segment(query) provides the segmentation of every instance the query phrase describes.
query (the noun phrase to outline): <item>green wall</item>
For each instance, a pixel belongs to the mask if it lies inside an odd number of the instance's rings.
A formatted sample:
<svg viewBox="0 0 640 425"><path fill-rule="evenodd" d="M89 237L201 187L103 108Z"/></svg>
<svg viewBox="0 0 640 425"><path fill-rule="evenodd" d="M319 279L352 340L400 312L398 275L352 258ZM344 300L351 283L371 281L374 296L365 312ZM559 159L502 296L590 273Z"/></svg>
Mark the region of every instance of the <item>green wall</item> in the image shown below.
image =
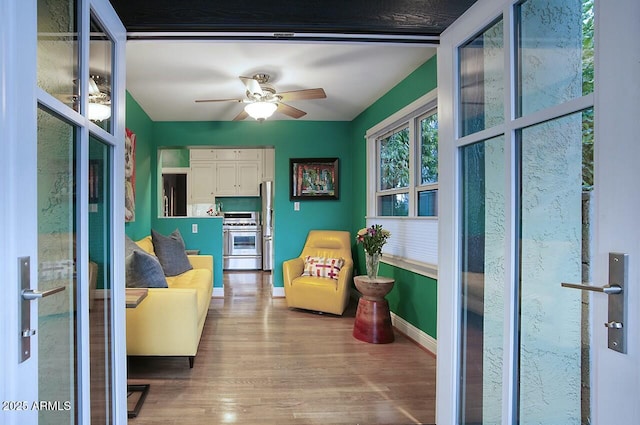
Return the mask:
<svg viewBox="0 0 640 425"><path fill-rule="evenodd" d="M151 183L151 163L155 166L156 158L155 149L153 145L153 122L131 95L127 91L126 100L126 127L136 134L136 171L135 196L136 206L135 221L127 223L125 223L125 233L134 240L140 239L150 234L151 224L151 195L153 187Z"/></svg>
<svg viewBox="0 0 640 425"><path fill-rule="evenodd" d="M282 262L299 255L309 230L316 229L348 230L353 234L365 225L366 203L366 145L364 137L367 130L413 101L436 88L436 60L434 56L350 122L285 121L201 122L152 122L131 96L127 95L127 127L137 134L136 222L127 224L126 231L133 239L149 234L151 227L166 234L179 227L188 248L214 254L214 287L222 287L222 270L221 231L219 220L203 218L180 218L170 219L157 217L157 149L203 146L275 147L274 287L282 287ZM436 338L437 300L437 281L393 266L382 264L380 274L396 278L396 284L388 297L392 311L432 337ZM289 200L289 159L299 157L340 157L340 199L336 201L300 201L300 211L294 211L293 202ZM364 261L362 249L353 244L356 273L362 274ZM191 223L199 222L199 233L191 234Z"/></svg>
<svg viewBox="0 0 640 425"><path fill-rule="evenodd" d="M213 255L213 260L214 288L223 288L223 265L222 222L222 218L194 217L174 218L154 217L152 219L152 228L156 231L164 235L168 235L178 228L185 243L186 248L190 250L199 250L201 255ZM192 225L197 223L198 229L198 233L192 233Z"/></svg>
<svg viewBox="0 0 640 425"><path fill-rule="evenodd" d="M268 121L261 123L253 121L233 122L155 122L153 128L155 149L166 147L201 146L275 147L274 210L274 261L273 282L275 287L283 287L281 262L299 255L309 230L320 229L351 230L350 219L353 206L353 187L350 183L350 166L352 162L349 133L350 123L344 122L286 121ZM298 157L340 157L340 172L343 176L340 185L340 200L322 200L300 201L300 211L294 211L293 202L289 200L289 159ZM157 180L156 165L152 165L152 184L154 188ZM209 238L209 243L219 243L201 232L196 238ZM154 191L151 205L156 205L157 195ZM225 210L230 206L223 200Z"/></svg>
<svg viewBox="0 0 640 425"><path fill-rule="evenodd" d="M437 63L435 55L427 61L353 120L351 127L351 145L353 161L352 179L354 202L351 219L352 226L351 230L353 234L366 225L366 142L365 137L366 131L417 99L436 88ZM388 297L391 310L410 323L434 338L436 337L437 306L437 280L388 265L381 265L380 275L394 277L397 281ZM364 274L364 252L358 245L355 252L356 265L361 265L359 273Z"/></svg>

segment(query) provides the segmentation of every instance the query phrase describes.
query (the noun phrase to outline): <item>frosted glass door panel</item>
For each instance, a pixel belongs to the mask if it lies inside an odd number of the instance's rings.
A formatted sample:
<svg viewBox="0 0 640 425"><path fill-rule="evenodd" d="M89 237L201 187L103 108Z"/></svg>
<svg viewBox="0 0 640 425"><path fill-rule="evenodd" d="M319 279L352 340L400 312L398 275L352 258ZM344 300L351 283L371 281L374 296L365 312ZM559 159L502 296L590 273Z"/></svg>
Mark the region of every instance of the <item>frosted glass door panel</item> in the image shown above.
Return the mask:
<svg viewBox="0 0 640 425"><path fill-rule="evenodd" d="M38 300L38 316L39 324L38 351L39 365L38 376L39 400L52 403L54 407L38 409L38 425L72 425L76 423L77 407L77 361L76 350L77 334L76 319L78 285L84 284L76 280L76 226L75 199L76 177L75 173L76 143L76 128L44 110L38 109L38 116L38 266L38 290L44 291L63 286L65 290Z"/></svg>
<svg viewBox="0 0 640 425"><path fill-rule="evenodd" d="M38 71L38 86L76 111L80 110L78 101L79 95L78 75L79 63L77 23L77 2L73 0L37 0L38 14L38 51L37 55Z"/></svg>
<svg viewBox="0 0 640 425"><path fill-rule="evenodd" d="M589 126L584 118L590 116L589 111L574 114L521 130L521 190L520 224L521 254L520 261L519 398L519 424L581 424L582 406L582 371L587 372L584 385L588 386L589 359L582 356L582 291L570 291L560 286L560 282L583 282L583 268L588 268L589 259L588 250L589 241L588 202L583 214L583 137L589 142L590 131L582 131ZM584 162L587 167L591 158L585 158Z"/></svg>
<svg viewBox="0 0 640 425"><path fill-rule="evenodd" d="M528 0L518 7L520 39L516 57L520 58L519 63L519 91L520 110L518 115L522 116L581 97L593 91L593 1L585 0Z"/></svg>
<svg viewBox="0 0 640 425"><path fill-rule="evenodd" d="M467 43L459 48L460 71L460 131L462 137L504 123L504 117L504 42L503 21L500 19Z"/></svg>
<svg viewBox="0 0 640 425"><path fill-rule="evenodd" d="M459 414L461 424L501 424L504 309L504 292L505 196L506 190L505 181L504 136L496 138L463 147L461 153L462 179L462 217L461 262L462 298L461 367L462 375Z"/></svg>

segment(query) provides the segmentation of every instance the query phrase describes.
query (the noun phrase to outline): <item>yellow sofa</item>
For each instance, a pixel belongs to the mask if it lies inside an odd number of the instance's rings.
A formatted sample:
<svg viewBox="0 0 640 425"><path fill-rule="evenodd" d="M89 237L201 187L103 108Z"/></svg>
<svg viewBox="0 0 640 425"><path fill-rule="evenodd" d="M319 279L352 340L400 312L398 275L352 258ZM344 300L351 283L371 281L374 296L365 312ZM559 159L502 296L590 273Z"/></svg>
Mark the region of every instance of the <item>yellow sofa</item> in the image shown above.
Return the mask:
<svg viewBox="0 0 640 425"><path fill-rule="evenodd" d="M187 356L192 369L209 306L213 289L213 257L209 255L189 255L188 257L193 269L176 276L166 277L168 288L149 288L147 297L135 308L126 308L127 355L132 356ZM140 248L150 254L154 254L151 236L135 242Z"/></svg>
<svg viewBox="0 0 640 425"><path fill-rule="evenodd" d="M305 245L299 257L283 262L283 277L286 300L289 307L304 309L342 315L348 305L353 269L353 262L351 250L351 240L350 233L345 231L311 230L308 235ZM306 256L330 258L343 258L344 264L340 270L336 279L303 275Z"/></svg>

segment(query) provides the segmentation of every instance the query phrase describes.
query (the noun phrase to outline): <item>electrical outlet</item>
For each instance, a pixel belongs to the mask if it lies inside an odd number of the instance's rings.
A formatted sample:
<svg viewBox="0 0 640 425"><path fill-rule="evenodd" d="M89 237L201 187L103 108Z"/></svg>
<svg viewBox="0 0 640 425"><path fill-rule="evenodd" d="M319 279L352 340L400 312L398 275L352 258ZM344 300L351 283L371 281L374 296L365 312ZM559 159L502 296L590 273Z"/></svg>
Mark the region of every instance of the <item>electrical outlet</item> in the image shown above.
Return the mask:
<svg viewBox="0 0 640 425"><path fill-rule="evenodd" d="M300 202L294 202L294 211L300 211Z"/></svg>
<svg viewBox="0 0 640 425"><path fill-rule="evenodd" d="M196 223L192 224L192 233L198 233L198 224L194 224Z"/></svg>

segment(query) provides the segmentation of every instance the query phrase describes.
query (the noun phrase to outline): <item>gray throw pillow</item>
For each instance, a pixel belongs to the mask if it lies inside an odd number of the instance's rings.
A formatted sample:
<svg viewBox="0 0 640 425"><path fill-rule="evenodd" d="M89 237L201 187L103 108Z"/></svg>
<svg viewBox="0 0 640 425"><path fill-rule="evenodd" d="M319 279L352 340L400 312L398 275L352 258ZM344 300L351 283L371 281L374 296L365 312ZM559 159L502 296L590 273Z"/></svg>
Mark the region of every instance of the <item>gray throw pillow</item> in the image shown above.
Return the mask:
<svg viewBox="0 0 640 425"><path fill-rule="evenodd" d="M175 276L185 272L193 268L186 254L184 242L178 229L171 233L168 237L158 233L152 229L152 239L155 253L158 258L166 276Z"/></svg>
<svg viewBox="0 0 640 425"><path fill-rule="evenodd" d="M136 242L131 239L128 235L125 235L125 257L129 256L135 250L142 250L136 243Z"/></svg>
<svg viewBox="0 0 640 425"><path fill-rule="evenodd" d="M126 280L126 287L135 288L167 288L168 286L164 273L159 261L153 256L141 250L135 249L125 258Z"/></svg>

